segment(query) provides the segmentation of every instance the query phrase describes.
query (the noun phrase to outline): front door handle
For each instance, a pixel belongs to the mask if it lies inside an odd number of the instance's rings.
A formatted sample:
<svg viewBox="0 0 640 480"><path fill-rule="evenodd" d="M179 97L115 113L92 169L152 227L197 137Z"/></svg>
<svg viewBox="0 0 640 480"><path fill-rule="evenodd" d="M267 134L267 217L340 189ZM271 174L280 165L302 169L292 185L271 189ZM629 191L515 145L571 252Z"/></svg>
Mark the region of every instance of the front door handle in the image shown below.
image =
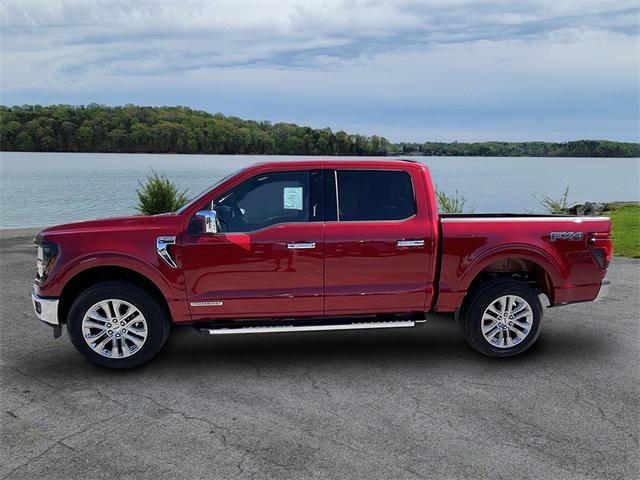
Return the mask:
<svg viewBox="0 0 640 480"><path fill-rule="evenodd" d="M287 246L288 249L314 249L316 245L315 242L302 242L300 243L288 243Z"/></svg>
<svg viewBox="0 0 640 480"><path fill-rule="evenodd" d="M397 246L400 247L421 247L425 244L424 240L400 240L398 241L397 242Z"/></svg>

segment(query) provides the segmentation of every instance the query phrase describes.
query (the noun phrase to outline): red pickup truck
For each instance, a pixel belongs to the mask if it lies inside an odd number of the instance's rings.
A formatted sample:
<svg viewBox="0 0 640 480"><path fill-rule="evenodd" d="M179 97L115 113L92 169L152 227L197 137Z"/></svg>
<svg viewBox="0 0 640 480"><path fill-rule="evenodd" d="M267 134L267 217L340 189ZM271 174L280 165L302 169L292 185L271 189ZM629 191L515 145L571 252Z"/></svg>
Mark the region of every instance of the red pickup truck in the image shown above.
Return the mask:
<svg viewBox="0 0 640 480"><path fill-rule="evenodd" d="M537 340L542 322L542 300L552 306L595 300L604 294L609 283L604 279L612 254L610 218L496 214L439 215L429 171L423 164L401 160L366 161L314 160L255 164L228 177L178 211L161 215L95 220L47 228L36 236L38 271L31 298L38 318L53 326L56 338L64 323L74 346L91 360L104 366L120 368L139 365L153 357L165 343L172 325L189 324L208 334L232 334L414 327L424 322L430 312L450 312L457 319L470 346L484 354L503 358L523 352Z"/></svg>

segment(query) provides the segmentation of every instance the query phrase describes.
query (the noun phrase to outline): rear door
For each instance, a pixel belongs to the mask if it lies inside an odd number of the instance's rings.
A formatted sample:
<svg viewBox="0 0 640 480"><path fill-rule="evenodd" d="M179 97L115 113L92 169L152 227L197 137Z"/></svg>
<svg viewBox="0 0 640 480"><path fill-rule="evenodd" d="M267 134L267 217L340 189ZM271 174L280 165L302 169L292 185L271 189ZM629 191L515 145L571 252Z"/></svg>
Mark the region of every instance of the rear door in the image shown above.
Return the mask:
<svg viewBox="0 0 640 480"><path fill-rule="evenodd" d="M325 241L325 311L327 315L377 313L422 312L433 294L433 280L430 275L434 234L431 230L426 202L426 194L419 169L385 170L350 167L349 169L325 170L325 208L326 212Z"/></svg>

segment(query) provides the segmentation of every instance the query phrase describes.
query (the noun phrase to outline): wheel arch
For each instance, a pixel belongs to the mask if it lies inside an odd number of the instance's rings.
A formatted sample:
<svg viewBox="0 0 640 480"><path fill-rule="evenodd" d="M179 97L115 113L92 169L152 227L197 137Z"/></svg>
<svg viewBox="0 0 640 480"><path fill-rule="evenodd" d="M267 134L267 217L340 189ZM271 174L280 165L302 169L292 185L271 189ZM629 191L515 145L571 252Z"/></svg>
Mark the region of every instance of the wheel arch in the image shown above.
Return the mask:
<svg viewBox="0 0 640 480"><path fill-rule="evenodd" d="M124 282L138 286L150 294L158 303L167 316L167 318L171 318L171 313L166 299L162 291L153 281L143 274L130 268L119 266L96 266L77 273L66 283L61 293L58 308L58 317L62 323L66 323L67 316L73 302L81 292L98 283L110 281Z"/></svg>
<svg viewBox="0 0 640 480"><path fill-rule="evenodd" d="M551 257L545 252L519 246L518 248L506 249L488 254L474 262L467 270L461 280L467 295L488 279L504 277L516 279L528 284L547 296L552 305L554 301L554 289L561 281L560 262L556 259Z"/></svg>

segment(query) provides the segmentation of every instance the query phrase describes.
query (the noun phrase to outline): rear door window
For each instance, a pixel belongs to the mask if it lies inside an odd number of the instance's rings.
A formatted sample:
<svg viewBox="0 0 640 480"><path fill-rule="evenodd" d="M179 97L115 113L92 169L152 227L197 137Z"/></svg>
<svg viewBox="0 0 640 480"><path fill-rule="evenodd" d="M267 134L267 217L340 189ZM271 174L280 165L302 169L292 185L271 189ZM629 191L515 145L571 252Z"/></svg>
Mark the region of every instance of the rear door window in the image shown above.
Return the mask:
<svg viewBox="0 0 640 480"><path fill-rule="evenodd" d="M416 213L415 198L411 178L407 172L387 170L337 170L337 199L338 221L364 221L401 220L409 218Z"/></svg>

